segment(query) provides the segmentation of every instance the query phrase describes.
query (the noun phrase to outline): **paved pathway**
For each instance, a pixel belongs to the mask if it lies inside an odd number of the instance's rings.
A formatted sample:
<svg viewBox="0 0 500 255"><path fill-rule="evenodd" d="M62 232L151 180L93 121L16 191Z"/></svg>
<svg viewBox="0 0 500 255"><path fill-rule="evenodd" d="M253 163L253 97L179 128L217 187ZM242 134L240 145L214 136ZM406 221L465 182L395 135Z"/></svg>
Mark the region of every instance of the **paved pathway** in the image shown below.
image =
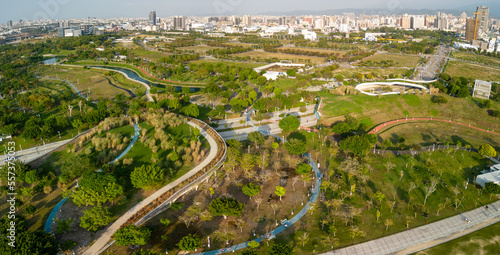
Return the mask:
<svg viewBox="0 0 500 255"><path fill-rule="evenodd" d="M184 181L188 179L200 171L214 159L218 151L218 146L216 141L203 129L192 122L188 121L188 124L201 130L201 134L206 138L210 145L210 152L203 162L202 162L181 177L163 187L150 196L146 198L126 212L103 232L98 237L90 248L84 252L84 255L94 255L103 252L114 233L134 215L144 207L150 204L159 197L169 190L175 187Z"/></svg>
<svg viewBox="0 0 500 255"><path fill-rule="evenodd" d="M452 124L457 124L463 126L472 128L481 131L496 135L500 135L500 133L494 132L494 129L493 131L487 130L462 123L449 120L439 119L434 118L430 117L432 118L411 118L394 120L390 121L380 124L370 131L369 134L374 134L388 126L401 123L415 121L433 121L446 122Z"/></svg>
<svg viewBox="0 0 500 255"><path fill-rule="evenodd" d="M476 226L486 221L491 220L491 225L500 221L500 200L489 205L489 210L483 207L438 221L430 224L371 241L348 247L324 253L326 255L366 255L391 254L415 245L422 244L426 242L447 237L454 234L460 233ZM465 220L465 218L471 221L468 224Z"/></svg>

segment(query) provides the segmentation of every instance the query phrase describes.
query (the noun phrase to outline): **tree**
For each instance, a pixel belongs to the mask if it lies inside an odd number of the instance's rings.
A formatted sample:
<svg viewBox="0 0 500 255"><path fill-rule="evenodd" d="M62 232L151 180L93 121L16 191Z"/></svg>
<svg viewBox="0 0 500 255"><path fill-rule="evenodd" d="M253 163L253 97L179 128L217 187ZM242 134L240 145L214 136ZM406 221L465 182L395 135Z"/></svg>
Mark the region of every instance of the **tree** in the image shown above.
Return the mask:
<svg viewBox="0 0 500 255"><path fill-rule="evenodd" d="M161 223L166 226L170 224L171 222L168 218L164 218L160 220L160 224Z"/></svg>
<svg viewBox="0 0 500 255"><path fill-rule="evenodd" d="M491 100L484 100L482 103L482 107L486 109L491 108Z"/></svg>
<svg viewBox="0 0 500 255"><path fill-rule="evenodd" d="M385 199L385 194L381 193L383 192L377 191L375 195L375 198L378 200L380 201L378 202L382 202L383 199Z"/></svg>
<svg viewBox="0 0 500 255"><path fill-rule="evenodd" d="M73 221L70 217L68 220L63 220L55 219L56 225L56 226L55 230L56 234L61 234L67 231L71 230L71 225Z"/></svg>
<svg viewBox="0 0 500 255"><path fill-rule="evenodd" d="M292 138L285 143L285 148L290 154L295 155L301 155L305 153L306 151L306 145L304 141L298 139Z"/></svg>
<svg viewBox="0 0 500 255"><path fill-rule="evenodd" d="M105 226L111 222L112 220L112 215L109 211L107 207L103 207L97 206L90 209L84 211L84 215L80 218L80 227L87 229L87 230L92 232L96 232L100 227Z"/></svg>
<svg viewBox="0 0 500 255"><path fill-rule="evenodd" d="M148 241L150 237L152 231L145 227L140 228L134 225L128 225L126 226L121 228L115 232L113 236L116 242L116 244L123 246L136 245L145 245Z"/></svg>
<svg viewBox="0 0 500 255"><path fill-rule="evenodd" d="M488 144L484 144L482 145L481 145L478 151L479 154L483 156L490 157L495 157L497 154L496 150L490 145Z"/></svg>
<svg viewBox="0 0 500 255"><path fill-rule="evenodd" d="M253 143L257 147L259 145L260 145L264 144L265 140L265 138L263 134L260 132L256 131L248 134L248 140Z"/></svg>
<svg viewBox="0 0 500 255"><path fill-rule="evenodd" d="M285 133L289 133L297 130L300 126L300 121L298 117L289 115L281 120L280 119L279 126L283 131Z"/></svg>
<svg viewBox="0 0 500 255"><path fill-rule="evenodd" d="M2 249L4 254L12 254L17 255L30 254L49 255L58 253L58 245L53 236L49 233L39 230L33 232L28 230L22 231L18 231L16 224L16 239L15 248L10 246L5 243L5 246L2 245ZM7 238L3 238L6 239L7 242Z"/></svg>
<svg viewBox="0 0 500 255"><path fill-rule="evenodd" d="M285 188L280 186L276 186L275 194L280 197L280 201L282 197L283 196L284 196L286 192L286 189Z"/></svg>
<svg viewBox="0 0 500 255"><path fill-rule="evenodd" d="M116 178L112 175L108 173L100 172L88 171L84 173L82 178L79 183L81 187L75 191L71 196L73 198L73 202L79 206L84 205L100 205L106 202L111 201L123 193L123 188L116 183Z"/></svg>
<svg viewBox="0 0 500 255"><path fill-rule="evenodd" d="M198 236L191 234L187 234L189 235L185 236L181 239L177 245L181 250L186 251L193 251L200 247L201 247L201 240Z"/></svg>
<svg viewBox="0 0 500 255"><path fill-rule="evenodd" d="M334 247L338 246L339 242L339 239L337 238L332 237L327 235L322 237L323 243L331 247L331 249L334 249Z"/></svg>
<svg viewBox="0 0 500 255"><path fill-rule="evenodd" d="M355 136L351 136L343 140L338 144L341 146L339 146L342 150L347 151L354 154L358 156L364 156L370 149L372 147L369 141L366 137L357 135Z"/></svg>
<svg viewBox="0 0 500 255"><path fill-rule="evenodd" d="M386 227L386 231L388 231L389 226L395 225L394 224L392 220L393 219L386 219L384 223L384 224Z"/></svg>
<svg viewBox="0 0 500 255"><path fill-rule="evenodd" d="M350 233L350 237L354 239L354 238L358 237L362 237L366 235L367 234L363 231L359 230L360 229L356 226L351 226L350 230L349 228Z"/></svg>
<svg viewBox="0 0 500 255"><path fill-rule="evenodd" d="M254 196L259 194L261 187L257 185L252 183L248 183L242 187L242 192L250 197L250 199Z"/></svg>
<svg viewBox="0 0 500 255"><path fill-rule="evenodd" d="M433 103L442 104L446 103L449 101L443 96L433 96L431 99L431 100Z"/></svg>
<svg viewBox="0 0 500 255"><path fill-rule="evenodd" d="M298 239L298 243L303 245L301 246L304 247L307 243L309 239L309 234L306 232L305 232L296 239Z"/></svg>
<svg viewBox="0 0 500 255"><path fill-rule="evenodd" d="M226 218L227 220L227 216L237 216L237 217L241 216L242 210L243 212L244 205L243 203L239 203L235 198L218 198L211 201L209 207L209 211L215 216L223 216L225 220Z"/></svg>
<svg viewBox="0 0 500 255"><path fill-rule="evenodd" d="M241 219L239 219L234 222L236 227L240 228L241 233L243 229L246 225L246 222L243 220Z"/></svg>
<svg viewBox="0 0 500 255"><path fill-rule="evenodd" d="M269 253L269 255L292 255L293 253L293 249L292 245L288 244L278 243L274 243L276 244L273 244Z"/></svg>
<svg viewBox="0 0 500 255"><path fill-rule="evenodd" d="M191 104L181 109L181 112L186 115L192 117L197 118L199 115L199 111L198 106L194 104Z"/></svg>
<svg viewBox="0 0 500 255"><path fill-rule="evenodd" d="M251 241L247 243L248 247L249 247L254 249L259 247L261 245L257 242L255 241Z"/></svg>
<svg viewBox="0 0 500 255"><path fill-rule="evenodd" d="M286 72L288 76L296 76L296 70L294 69L288 69Z"/></svg>
<svg viewBox="0 0 500 255"><path fill-rule="evenodd" d="M147 190L152 189L155 185L164 180L164 170L158 166L150 165L144 165L134 168L131 174L130 178L133 186L137 188L143 188Z"/></svg>
<svg viewBox="0 0 500 255"><path fill-rule="evenodd" d="M302 163L298 165L295 172L299 175L304 175L310 173L312 169L312 166L310 164L304 163Z"/></svg>
<svg viewBox="0 0 500 255"><path fill-rule="evenodd" d="M484 189L486 193L493 194L500 194L500 185L496 184L492 182L491 182L484 184Z"/></svg>
<svg viewBox="0 0 500 255"><path fill-rule="evenodd" d="M406 217L406 226L408 230L409 226L409 225L415 221L414 218L408 215Z"/></svg>
<svg viewBox="0 0 500 255"><path fill-rule="evenodd" d="M378 210L377 209L376 216L377 222L378 222L380 215L381 217L381 212Z"/></svg>

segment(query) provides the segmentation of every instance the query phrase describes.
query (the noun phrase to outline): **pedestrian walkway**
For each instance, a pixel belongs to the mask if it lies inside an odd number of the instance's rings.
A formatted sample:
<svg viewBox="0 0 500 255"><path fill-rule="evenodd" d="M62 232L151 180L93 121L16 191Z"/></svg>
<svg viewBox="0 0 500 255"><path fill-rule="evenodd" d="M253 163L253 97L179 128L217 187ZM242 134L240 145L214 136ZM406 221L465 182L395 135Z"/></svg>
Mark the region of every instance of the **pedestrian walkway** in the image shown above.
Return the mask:
<svg viewBox="0 0 500 255"><path fill-rule="evenodd" d="M392 235L367 242L336 250L324 253L324 255L374 255L391 254L410 247L434 240L444 238L459 233L476 226L486 221L491 220L491 225L500 221L500 201L488 205L488 209L483 207L441 220L437 222L429 224Z"/></svg>

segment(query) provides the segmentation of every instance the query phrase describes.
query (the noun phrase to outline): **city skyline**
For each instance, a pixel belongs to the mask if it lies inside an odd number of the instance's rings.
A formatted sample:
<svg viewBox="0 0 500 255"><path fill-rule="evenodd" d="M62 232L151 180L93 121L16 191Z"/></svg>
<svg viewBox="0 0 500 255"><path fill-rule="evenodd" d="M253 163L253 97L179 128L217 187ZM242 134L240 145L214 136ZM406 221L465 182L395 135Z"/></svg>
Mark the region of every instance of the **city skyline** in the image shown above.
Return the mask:
<svg viewBox="0 0 500 255"><path fill-rule="evenodd" d="M33 4L14 2L6 2L0 12L0 23L5 23L9 21L48 19L67 19L93 17L102 18L127 17L133 18L148 17L143 14L153 10L157 10L157 17L168 17L181 15L188 16L209 16L242 15L246 14L257 15L277 13L281 15L287 12L295 12L299 11L305 13L309 12L313 13L344 9L356 9L360 10L372 8L391 14L403 10L412 10L427 9L434 10L441 9L462 11L471 5L492 5L492 16L494 16L496 3L480 0L439 1L441 2L426 0L419 1L403 0L398 1L388 0L377 0L373 1L363 0L351 1L347 3L334 3L323 0L310 0L305 8L301 1L294 0L288 1L285 5L283 0L274 1L270 3L261 0L253 1L235 1L221 0L209 1L193 0L181 2L148 0L140 2L134 1L119 1L113 0L101 1L91 0L83 2L68 0L55 0L41 1L27 0Z"/></svg>

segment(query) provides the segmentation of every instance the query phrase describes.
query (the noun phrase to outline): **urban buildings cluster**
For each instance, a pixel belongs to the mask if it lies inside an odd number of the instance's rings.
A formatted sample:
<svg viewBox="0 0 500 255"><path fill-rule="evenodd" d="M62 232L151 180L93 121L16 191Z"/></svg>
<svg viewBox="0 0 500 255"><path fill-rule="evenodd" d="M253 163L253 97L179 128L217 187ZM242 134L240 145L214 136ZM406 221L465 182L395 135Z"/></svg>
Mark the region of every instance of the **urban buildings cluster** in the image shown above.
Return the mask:
<svg viewBox="0 0 500 255"><path fill-rule="evenodd" d="M17 32L21 33L23 28L34 26L41 26L55 29L58 37L78 36L123 30L136 31L195 31L211 33L216 36L222 36L226 33L235 33L258 32L263 37L269 37L277 33L285 33L293 35L302 34L305 39L316 40L322 35L338 32L348 34L384 27L407 30L440 30L456 32L458 36L470 43L457 43L456 47L472 48L490 51L498 50L500 20L489 18L489 7L480 6L470 18L465 12L458 16L437 11L436 15L369 15L361 14L357 16L353 13L347 13L331 16L326 15L316 16L307 15L303 16L274 16L256 15L205 17L195 17L177 16L164 18L158 17L156 11L150 11L148 19L134 19L130 18L112 19L98 19L92 18L76 20L56 21L41 21L31 22L21 21L14 23L10 21L0 28L0 36ZM365 39L371 41L377 40L379 33L366 33Z"/></svg>

